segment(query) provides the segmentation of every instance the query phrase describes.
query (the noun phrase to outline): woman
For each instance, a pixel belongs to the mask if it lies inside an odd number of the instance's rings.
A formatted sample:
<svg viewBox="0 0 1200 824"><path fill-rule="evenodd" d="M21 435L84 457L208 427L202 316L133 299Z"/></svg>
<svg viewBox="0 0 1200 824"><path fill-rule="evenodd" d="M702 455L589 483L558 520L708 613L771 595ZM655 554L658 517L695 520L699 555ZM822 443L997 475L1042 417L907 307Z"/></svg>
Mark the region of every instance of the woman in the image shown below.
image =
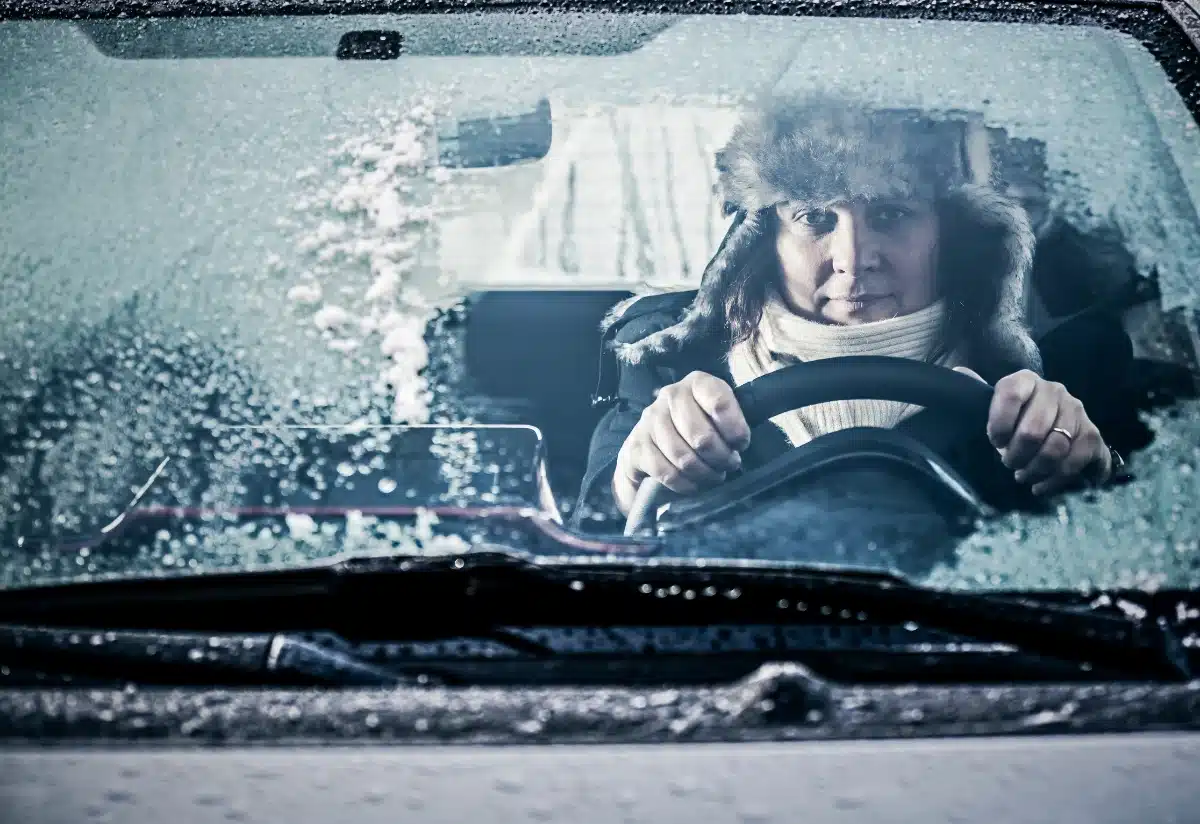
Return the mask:
<svg viewBox="0 0 1200 824"><path fill-rule="evenodd" d="M641 481L652 476L679 494L690 495L823 434L851 426L905 427L920 409L893 402L848 399L784 413L752 435L732 388L790 364L830 357L869 354L924 360L965 372L996 387L985 434L1009 483L1041 496L1078 482L1108 480L1118 462L1082 404L1064 385L1041 377L1041 357L1024 323L1024 285L1035 245L1028 217L1021 207L986 186L972 185L961 154L947 151L934 128L903 113L859 110L835 103L778 101L742 121L721 156L720 189L735 219L696 292L634 299L616 307L605 322L606 336L620 363L615 402L594 433L578 512L610 495L621 513L627 513ZM969 478L993 489L996 483L968 471Z"/></svg>

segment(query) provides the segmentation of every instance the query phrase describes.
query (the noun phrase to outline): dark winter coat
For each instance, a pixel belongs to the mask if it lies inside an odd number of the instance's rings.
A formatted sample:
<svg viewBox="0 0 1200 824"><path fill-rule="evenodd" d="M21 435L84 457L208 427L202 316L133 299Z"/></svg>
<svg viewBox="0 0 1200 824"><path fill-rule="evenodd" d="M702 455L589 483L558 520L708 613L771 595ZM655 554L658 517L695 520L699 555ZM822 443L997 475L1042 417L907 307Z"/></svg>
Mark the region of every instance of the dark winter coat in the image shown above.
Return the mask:
<svg viewBox="0 0 1200 824"><path fill-rule="evenodd" d="M575 526L588 529L588 515L603 515L603 528L610 531L620 519L610 492L615 463L620 448L659 389L680 380L693 371L707 372L733 384L725 359L728 347L719 337L695 337L677 351L649 362L629 363L610 356L602 370L600 392L611 406L593 432L587 468L575 512ZM1132 362L1132 346L1117 317L1102 311L1083 312L1054 327L1041 339L1045 378L1063 383L1083 404L1104 434L1107 422L1116 427L1129 416L1130 402L1120 391ZM944 457L961 473L985 502L999 510L1038 509L1047 505L1015 482L982 431L955 445ZM647 296L627 307L619 320L610 325L604 336L608 348L635 343L677 322L681 314L694 298L694 291ZM753 429L750 447L743 453L743 472L752 470L793 449L783 432L771 421ZM936 410L924 410L903 421L896 429L919 438L924 431L945 425ZM1014 369L970 363L992 385Z"/></svg>

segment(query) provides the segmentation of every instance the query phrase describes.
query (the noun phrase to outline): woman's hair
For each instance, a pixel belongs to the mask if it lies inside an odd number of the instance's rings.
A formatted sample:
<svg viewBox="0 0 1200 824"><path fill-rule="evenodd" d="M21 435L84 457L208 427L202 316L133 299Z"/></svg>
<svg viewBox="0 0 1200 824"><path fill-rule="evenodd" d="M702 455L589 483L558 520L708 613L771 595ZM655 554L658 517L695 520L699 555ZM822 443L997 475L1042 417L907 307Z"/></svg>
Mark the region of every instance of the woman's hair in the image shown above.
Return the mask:
<svg viewBox="0 0 1200 824"><path fill-rule="evenodd" d="M966 345L972 324L984 326L991 320L981 311L981 307L994 305L1000 301L1001 283L978 278L972 283L972 258L980 252L977 243L981 229L964 218L961 209L947 208L946 202L938 201L935 205L938 216L938 255L935 271L935 295L944 302L945 314L939 338L929 360L934 361Z"/></svg>
<svg viewBox="0 0 1200 824"><path fill-rule="evenodd" d="M732 345L746 341L753 335L759 324L771 290L782 275L776 248L776 239L780 226L779 218L774 209L767 209L757 218L759 235L751 250L739 261L727 292L724 297L724 317L727 324L728 344Z"/></svg>

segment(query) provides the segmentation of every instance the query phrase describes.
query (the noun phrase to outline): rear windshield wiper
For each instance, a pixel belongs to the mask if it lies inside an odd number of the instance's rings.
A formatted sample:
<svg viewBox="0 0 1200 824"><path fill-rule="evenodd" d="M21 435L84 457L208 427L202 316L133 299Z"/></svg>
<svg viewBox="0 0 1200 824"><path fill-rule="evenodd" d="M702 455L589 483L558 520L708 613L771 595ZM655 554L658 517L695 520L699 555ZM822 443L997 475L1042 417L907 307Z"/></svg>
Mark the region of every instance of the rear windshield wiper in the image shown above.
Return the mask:
<svg viewBox="0 0 1200 824"><path fill-rule="evenodd" d="M910 625L1013 648L1020 652L1094 666L1133 677L1187 681L1193 674L1186 649L1164 618L1149 616L1143 619L1088 608L1059 605L1042 598L972 594L921 588L887 573L849 569L626 560L548 562L506 552L476 552L459 556L362 558L297 569L242 572L128 580L91 581L0 592L0 624L9 627L120 629L166 632L259 633L285 638L304 632L326 632L349 638L415 638L496 637L512 627L702 626L740 624L837 623L842 615L875 624ZM287 647L311 663L321 652ZM384 671L360 671L347 679L384 677ZM352 658L342 668L354 669Z"/></svg>

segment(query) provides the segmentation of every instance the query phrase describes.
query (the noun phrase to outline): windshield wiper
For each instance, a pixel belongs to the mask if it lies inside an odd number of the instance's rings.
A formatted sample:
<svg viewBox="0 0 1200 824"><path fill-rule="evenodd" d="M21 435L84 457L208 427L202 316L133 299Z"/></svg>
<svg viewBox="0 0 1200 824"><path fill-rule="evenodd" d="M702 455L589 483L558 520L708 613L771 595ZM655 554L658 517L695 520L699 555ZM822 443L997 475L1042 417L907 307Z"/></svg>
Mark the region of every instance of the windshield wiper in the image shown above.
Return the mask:
<svg viewBox="0 0 1200 824"><path fill-rule="evenodd" d="M243 633L331 632L346 638L413 638L494 637L511 627L705 626L739 624L837 624L914 625L968 639L1015 648L1018 652L1094 666L1132 677L1183 680L1193 677L1187 651L1166 621L1158 616L1139 619L1089 608L1058 605L1043 598L985 595L924 589L887 573L849 569L626 560L548 562L506 552L477 552L459 556L362 558L298 569L84 582L0 592L0 624L47 627Z"/></svg>
<svg viewBox="0 0 1200 824"><path fill-rule="evenodd" d="M218 680L223 684L299 686L379 687L384 686L425 685L431 681L424 673L389 670L361 659L329 638L319 642L289 634L228 636L190 633L112 632L80 632L36 627L0 626L0 658L9 667L33 671L68 672L77 677L111 680L116 673L122 680L185 684Z"/></svg>

